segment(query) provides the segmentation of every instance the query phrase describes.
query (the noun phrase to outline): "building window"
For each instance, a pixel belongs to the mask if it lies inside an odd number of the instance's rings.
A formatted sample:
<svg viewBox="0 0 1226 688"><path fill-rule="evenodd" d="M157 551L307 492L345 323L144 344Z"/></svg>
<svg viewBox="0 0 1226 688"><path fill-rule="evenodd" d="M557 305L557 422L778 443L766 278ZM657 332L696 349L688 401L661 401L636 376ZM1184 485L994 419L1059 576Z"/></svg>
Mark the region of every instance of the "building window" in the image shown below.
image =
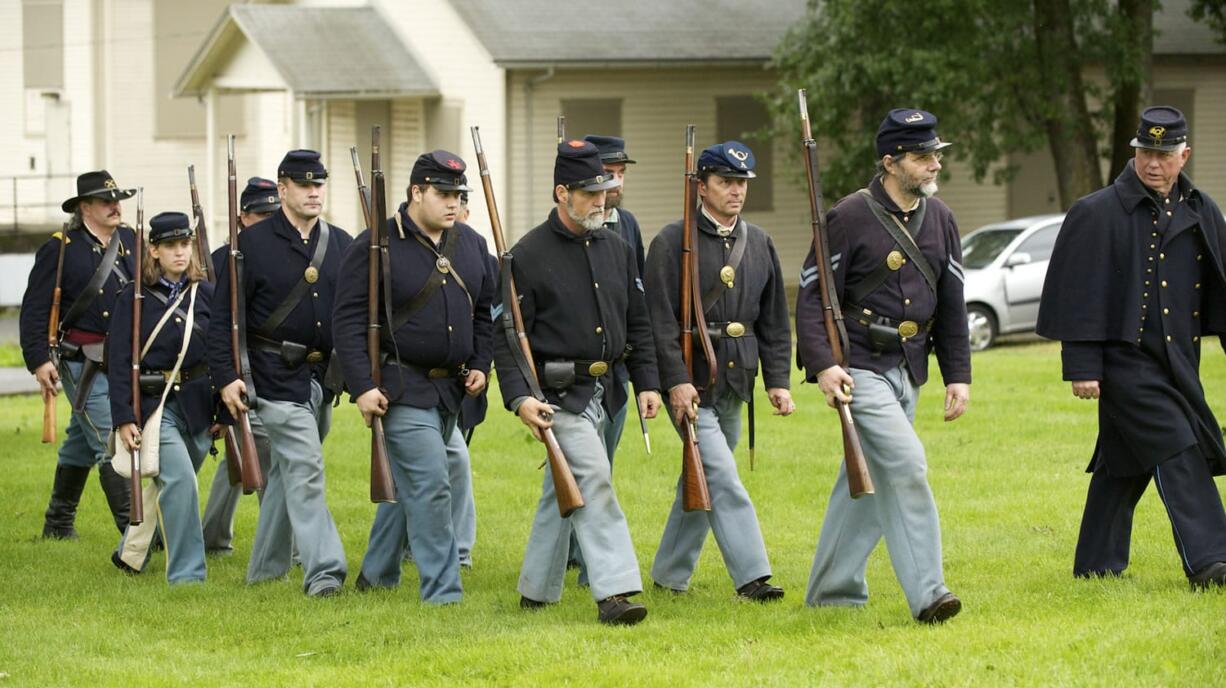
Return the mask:
<svg viewBox="0 0 1226 688"><path fill-rule="evenodd" d="M199 138L205 136L206 122L206 108L203 102L193 98L172 98L172 92L176 81L229 5L229 0L196 0L192 2L177 0L153 0L153 44L154 72L152 100L155 114L155 136L159 138ZM217 125L220 133L241 135L245 133L242 95L223 95L218 98Z"/></svg>
<svg viewBox="0 0 1226 688"><path fill-rule="evenodd" d="M773 147L770 139L759 134L769 125L769 116L765 105L752 96L716 97L716 137L718 141L737 140L746 144L753 152L756 160L754 172L758 176L749 183L749 190L743 210L747 212L773 212Z"/></svg>
<svg viewBox="0 0 1226 688"><path fill-rule="evenodd" d="M24 0L22 7L22 38L24 87L28 89L54 90L63 88L63 54L64 50L63 29L63 9L61 0Z"/></svg>
<svg viewBox="0 0 1226 688"><path fill-rule="evenodd" d="M622 99L568 99L561 101L562 113L566 118L567 138L578 139L590 134L610 136L622 136Z"/></svg>

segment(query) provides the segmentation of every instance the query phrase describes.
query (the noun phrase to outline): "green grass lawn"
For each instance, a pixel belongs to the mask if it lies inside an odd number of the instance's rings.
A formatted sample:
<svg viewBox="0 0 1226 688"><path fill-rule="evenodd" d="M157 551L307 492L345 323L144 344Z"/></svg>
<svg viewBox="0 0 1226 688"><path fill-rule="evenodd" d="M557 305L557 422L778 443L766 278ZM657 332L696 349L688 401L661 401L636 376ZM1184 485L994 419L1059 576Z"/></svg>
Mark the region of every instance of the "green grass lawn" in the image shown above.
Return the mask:
<svg viewBox="0 0 1226 688"><path fill-rule="evenodd" d="M419 603L411 565L400 590L311 601L300 594L300 570L287 581L248 587L242 583L257 512L253 497L240 505L234 557L210 560L206 585L168 588L160 553L140 577L122 576L108 561L116 536L95 478L83 497L77 543L38 540L53 471L53 450L38 443L42 405L33 397L0 400L0 469L0 685L471 685L627 685L708 686L845 684L958 685L1213 685L1225 680L1226 592L1189 592L1161 504L1151 489L1137 511L1131 568L1121 580L1073 581L1071 562L1088 476L1082 473L1094 441L1094 405L1074 399L1059 378L1059 351L1049 343L1005 347L977 355L970 413L954 424L942 423L939 380L927 386L917 422L929 453L930 477L943 520L946 581L964 600L964 613L943 627L922 627L911 620L882 544L870 560L871 603L863 610L811 609L801 604L819 527L841 454L836 418L811 385L795 389L799 412L792 418L759 417L757 469L751 473L742 441L742 478L754 497L784 602L769 607L736 602L715 543L708 541L690 594L678 597L651 590L647 572L670 504L679 463L679 444L662 420L651 423L655 455L648 457L633 425L629 425L615 469L619 498L627 514L647 586L648 620L634 628L608 628L595 623L595 605L570 574L562 605L533 614L519 610L515 582L539 488L541 451L512 416L497 409L477 433L472 453L479 524L474 570L464 572L465 602L433 609ZM348 552L352 582L360 563L374 509L368 502L368 442L354 408L340 408L327 444L328 500ZM1216 345L1206 348L1205 386L1220 418L1226 419L1226 363ZM200 481L207 487L216 465L210 459Z"/></svg>

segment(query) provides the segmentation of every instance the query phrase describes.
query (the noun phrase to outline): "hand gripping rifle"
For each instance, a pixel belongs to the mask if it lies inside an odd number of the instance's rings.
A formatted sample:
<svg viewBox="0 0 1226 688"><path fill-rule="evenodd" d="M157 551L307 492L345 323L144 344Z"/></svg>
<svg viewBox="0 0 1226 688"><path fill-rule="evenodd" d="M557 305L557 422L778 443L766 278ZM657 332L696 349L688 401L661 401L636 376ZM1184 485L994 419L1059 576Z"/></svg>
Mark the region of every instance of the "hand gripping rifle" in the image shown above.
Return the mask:
<svg viewBox="0 0 1226 688"><path fill-rule="evenodd" d="M207 225L200 199L193 165L189 165L187 169L192 209L195 224L196 250L205 281L215 285L216 277L207 236ZM239 454L239 445L233 425L224 425L222 431L229 485L241 484L241 458Z"/></svg>
<svg viewBox="0 0 1226 688"><path fill-rule="evenodd" d="M132 408L139 436L142 416L141 407L140 368L141 358L141 326L143 291L142 265L144 248L143 244L144 224L143 187L137 189L137 219L135 231L132 320L131 333L131 364ZM139 445L130 452L131 459L129 524L138 525L143 522L143 502L140 459L141 448ZM121 241L121 235L117 231L112 237L112 241Z"/></svg>
<svg viewBox="0 0 1226 688"><path fill-rule="evenodd" d="M695 125L687 125L684 180L680 278L680 330L682 355L690 380L694 378L694 339L696 335L707 363L708 379L699 389L709 388L714 384L716 373L716 360L702 307L697 246L697 220L695 211L697 202L697 175L695 169ZM695 422L683 415L682 440L683 449L682 465L683 510L687 512L696 510L711 511L711 504L707 483L699 449Z"/></svg>
<svg viewBox="0 0 1226 688"><path fill-rule="evenodd" d="M472 126L471 130L494 240L499 257L499 264L502 286L503 313L500 317L504 333L534 396L539 400L545 400L540 389L529 340L525 331L512 271L513 255L507 250L498 213L489 170L482 146L478 126ZM541 433L546 449L559 510L563 518L569 517L575 510L584 506L584 501L572 472L551 427Z"/></svg>
<svg viewBox="0 0 1226 688"><path fill-rule="evenodd" d="M848 337L834 281L830 258L828 233L823 205L816 141L812 137L805 89L799 89L798 93L803 135L802 141L812 226L815 261L819 274L819 291L822 304L825 329L834 361L843 368L847 368ZM845 466L850 496L855 499L875 491L848 403L839 402L837 408L843 437Z"/></svg>
<svg viewBox="0 0 1226 688"><path fill-rule="evenodd" d="M385 177L381 167L380 144L380 127L372 127L372 185L369 191L365 190L355 149L353 155L360 196L370 204L364 208L369 229L368 308L367 348L372 378L377 388L381 386L381 328L379 320L380 272L384 247L381 239L386 233ZM373 503L395 502L395 487L391 472L382 417L372 414L371 423L371 475L370 498ZM385 295L390 309L390 289ZM385 276L385 280L390 279L390 274Z"/></svg>
<svg viewBox="0 0 1226 688"><path fill-rule="evenodd" d="M60 366L59 324L62 295L62 277L65 248L68 241L67 234L68 229L66 223L59 234L60 244L58 250L55 281L48 323L48 336L49 358L57 372ZM54 443L56 436L56 392L52 390L43 394L44 407L43 426L41 443Z"/></svg>
<svg viewBox="0 0 1226 688"><path fill-rule="evenodd" d="M231 347L233 364L236 372L246 387L244 402L253 408L257 400L246 345L246 295L239 291L245 288L242 272L244 263L239 244L237 182L235 159L235 137L231 134L228 138L228 198L229 242L230 249L228 261L231 329ZM238 426L240 474L244 494L248 494L265 488L265 479L259 464L257 451L247 410L240 411L234 419Z"/></svg>

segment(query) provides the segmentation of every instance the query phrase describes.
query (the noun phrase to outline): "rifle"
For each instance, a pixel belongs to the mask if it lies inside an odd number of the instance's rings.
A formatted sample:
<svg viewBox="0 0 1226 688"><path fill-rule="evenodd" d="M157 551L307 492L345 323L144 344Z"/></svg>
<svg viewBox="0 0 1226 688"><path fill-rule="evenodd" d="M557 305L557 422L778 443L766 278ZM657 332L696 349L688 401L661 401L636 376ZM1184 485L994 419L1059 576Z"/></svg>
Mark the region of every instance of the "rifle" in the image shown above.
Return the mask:
<svg viewBox="0 0 1226 688"><path fill-rule="evenodd" d="M60 367L59 332L59 319L62 296L62 275L68 227L66 223L60 233L60 244L57 257L55 282L53 291L51 308L48 321L48 341L50 360L57 371ZM42 435L41 439L42 443L54 443L56 436L56 392L44 393L44 410Z"/></svg>
<svg viewBox="0 0 1226 688"><path fill-rule="evenodd" d="M513 255L507 250L498 213L488 166L483 150L478 127L473 125L470 129L478 162L486 203L490 218L491 228L499 258L499 265L504 283L504 309L501 318L508 343L513 349L517 348L526 368L524 372L533 391L539 395L539 384L529 341L525 330L512 270ZM540 434L546 447L551 474L560 513L563 518L569 517L575 510L584 506L584 501L574 476L551 428L547 428Z"/></svg>
<svg viewBox="0 0 1226 688"><path fill-rule="evenodd" d="M714 384L716 361L702 307L696 239L697 221L695 210L697 199L697 178L694 155L695 125L687 125L685 160L680 278L680 329L682 356L691 380L694 375L694 354L693 349L695 329L707 363L708 373L707 388ZM711 511L710 497L700 454L695 423L685 415L682 419L682 503L684 511Z"/></svg>
<svg viewBox="0 0 1226 688"><path fill-rule="evenodd" d="M812 226L815 263L819 271L819 292L822 304L825 329L835 363L846 369L848 338L830 261L828 232L823 205L818 159L817 144L812 135L807 106L806 90L799 89L798 94L803 136L802 142ZM855 499L875 491L848 403L839 402L837 406L843 439L845 468L850 495ZM851 392L845 386L844 393Z"/></svg>
<svg viewBox="0 0 1226 688"><path fill-rule="evenodd" d="M381 387L381 365L379 308L380 268L383 248L381 238L386 232L385 179L381 168L380 143L380 128L376 125L372 130L372 186L369 192L369 206L366 213L369 233L368 306L367 350L370 361L371 375L376 387ZM382 417L372 414L371 423L371 482L370 495L372 503L395 502L395 487L391 472ZM354 149L355 170L360 193L364 190L361 174Z"/></svg>
<svg viewBox="0 0 1226 688"><path fill-rule="evenodd" d="M211 261L211 251L208 243L207 230L204 214L200 201L194 171L194 164L187 167L188 173L192 210L195 222L196 247L200 261L200 266L204 274L205 280L212 285L217 278Z"/></svg>
<svg viewBox="0 0 1226 688"><path fill-rule="evenodd" d="M228 135L228 208L230 252L228 262L229 276L232 360L238 377L243 380L246 387L243 402L254 408L257 398L245 347L246 309L245 296L240 298L240 290L245 286L240 278L244 260L238 242L238 215L237 182L235 159L235 136ZM264 489L265 481L259 462L248 412L240 411L234 419L238 425L240 472L244 495Z"/></svg>
<svg viewBox="0 0 1226 688"><path fill-rule="evenodd" d="M141 346L140 342L143 293L143 278L142 274L144 221L143 200L143 187L137 189L137 220L135 233L132 319L131 334L131 380L132 408L138 431L138 437L141 427L141 393L140 380ZM139 444L130 454L131 467L130 484L130 506L129 521L130 525L140 525L143 521L143 496L141 480L140 453L141 448ZM112 236L111 241L121 241L121 235L118 231Z"/></svg>
<svg viewBox="0 0 1226 688"><path fill-rule="evenodd" d="M195 221L196 249L205 281L214 285L217 277L213 264L207 236L207 226L197 187L193 165L189 165L187 169L193 217ZM241 481L241 458L239 454L239 443L232 425L225 425L222 430L229 485L238 485Z"/></svg>

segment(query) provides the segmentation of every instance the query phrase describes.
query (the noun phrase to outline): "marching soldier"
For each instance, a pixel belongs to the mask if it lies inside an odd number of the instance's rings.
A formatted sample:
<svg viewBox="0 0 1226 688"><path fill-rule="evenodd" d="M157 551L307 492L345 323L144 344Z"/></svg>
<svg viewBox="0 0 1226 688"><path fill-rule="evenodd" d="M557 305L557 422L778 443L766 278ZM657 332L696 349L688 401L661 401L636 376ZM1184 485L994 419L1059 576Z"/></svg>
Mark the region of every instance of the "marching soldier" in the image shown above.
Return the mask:
<svg viewBox="0 0 1226 688"><path fill-rule="evenodd" d="M1219 424L1206 400L1199 376L1201 337L1226 334L1226 228L1220 208L1182 172L1190 154L1187 120L1176 107L1160 106L1145 109L1133 145L1136 154L1112 185L1080 199L1069 209L1055 245L1043 290L1037 333L1062 342L1063 376L1079 399L1098 399L1099 434L1088 471L1092 472L1074 563L1075 577L1118 576L1128 567L1133 511L1152 479L1170 519L1183 570L1193 588L1226 585L1226 511L1213 477L1226 471L1226 453Z"/></svg>
<svg viewBox="0 0 1226 688"><path fill-rule="evenodd" d="M571 527L576 531L587 560L591 594L597 602L600 622L632 625L646 617L646 608L627 599L643 588L626 520L614 494L603 431L612 410L626 402L619 387L612 383L612 365L624 355L645 417L654 417L661 402L651 327L631 248L603 230L606 191L618 184L604 172L596 146L575 140L559 143L554 172L555 207L545 222L530 231L511 249L525 332L531 344L545 403L532 395L527 361L519 360L517 343L495 336L496 362L503 401L539 439L542 430L552 427L586 503L566 520L559 516L551 474L547 470L518 584L523 609L536 609L560 601Z"/></svg>
<svg viewBox="0 0 1226 688"><path fill-rule="evenodd" d="M457 436L456 423L464 396L477 396L484 390L493 355L490 307L494 292L493 277L486 268L487 242L468 225L456 222L460 193L468 190L464 162L452 153L438 150L419 156L411 172L407 199L388 223L389 255L380 279L391 281L390 323L383 324L382 388L375 387L366 340L368 329L368 286L366 280L346 279L339 286L334 314L335 342L347 385L368 425L373 416L382 416L399 502L380 505L357 583L358 589L398 586L406 530L420 577L420 597L425 602L435 604L460 602L462 594L457 536L453 528L453 504L463 501L451 482L452 450L450 439ZM369 265L369 232L365 232L350 247L341 266L343 275L368 275ZM455 451L467 454L461 439Z"/></svg>
<svg viewBox="0 0 1226 688"><path fill-rule="evenodd" d="M228 554L232 552L233 527L234 517L242 490L241 485L230 485L224 460L218 463L203 515L203 529L206 552L210 554ZM276 182L258 177L251 177L241 193L239 201L239 230L249 227L271 216L280 209L280 200ZM267 437L262 435L255 438L261 470L266 476L269 469L269 450ZM227 243L213 251L211 259L215 275L228 260L229 248Z"/></svg>
<svg viewBox="0 0 1226 688"><path fill-rule="evenodd" d="M131 254L136 236L131 228L122 224L121 201L135 194L134 189L120 189L107 170L84 173L77 178L77 195L63 202L62 210L72 215L65 227L38 249L20 311L20 337L26 368L35 375L45 398L57 394L56 384L61 381L73 410L65 439L59 448L55 478L42 534L46 538L76 539L74 522L79 500L92 466L99 463L99 480L117 528L122 533L128 524L129 486L106 461L106 437L112 425L106 375L97 375L116 295L132 278ZM55 286L62 288L58 360L54 360L47 341ZM56 270L61 249L63 253L62 269Z"/></svg>
<svg viewBox="0 0 1226 688"><path fill-rule="evenodd" d="M679 593L687 589L709 530L713 532L739 597L762 602L781 599L785 591L767 582L772 574L754 505L738 476L733 450L739 439L742 405L752 397L757 368L760 361L765 388L777 415L789 415L796 409L790 394L791 332L784 282L775 246L767 232L740 216L756 160L748 147L735 140L705 148L698 160L700 209L695 240L703 306L717 361L694 360L695 378L705 381L710 365L716 368L716 383L700 393L687 371L680 344L679 271L683 228L681 220L665 226L652 242L647 260L646 282L662 385L669 391L669 403L677 424L686 416L696 421L698 444L711 498L711 511L683 511L681 480L652 566L652 577L657 585Z"/></svg>
<svg viewBox="0 0 1226 688"><path fill-rule="evenodd" d="M246 344L256 388L253 399L234 369L230 345L231 316L227 261L219 269L208 333L208 361L213 382L232 417L256 403L251 419L254 433L268 436L269 467L247 578L248 584L285 576L291 565L291 539L298 549L304 569L303 591L313 597L339 594L347 571L343 547L325 499L322 443L330 424L329 396L320 382L332 347L331 314L342 256L352 239L347 233L321 219L328 173L316 151L296 150L288 152L277 169L281 210L242 233L242 250L246 264L241 296L246 302Z"/></svg>
<svg viewBox="0 0 1226 688"><path fill-rule="evenodd" d="M913 425L919 389L928 378L928 352L934 348L946 387L944 419L952 422L967 409L971 371L960 239L954 218L947 206L935 198L942 149L950 145L936 136L937 117L917 109L894 109L885 117L876 136L877 172L867 188L842 198L828 213L829 248L835 285L847 324L850 372L835 364L824 326L814 254L811 248L802 270L797 309L798 360L807 381L818 383L830 406L849 401L876 493L852 502L844 467L840 468L823 524L805 599L809 606L863 606L869 597L864 572L870 554L883 536L913 616L922 623L941 622L959 613L962 602L944 585L940 532L935 502L926 477L926 456Z"/></svg>
<svg viewBox="0 0 1226 688"><path fill-rule="evenodd" d="M159 471L144 493L154 498L145 502L148 509L156 499L156 507L140 526L129 526L111 560L119 569L138 574L145 566L154 529L160 527L167 555L167 578L170 583L201 582L206 578L205 551L201 527L196 476L211 443L209 432L213 411L213 396L205 356L212 286L203 280L204 275L194 251L190 218L181 212L163 212L151 218L141 277L142 292L140 381L142 418L136 419L132 405L132 326L134 285L127 286L118 295L107 341L111 412L118 444L128 451L116 454L115 461L129 461L129 452L140 449L143 442L156 442Z"/></svg>

